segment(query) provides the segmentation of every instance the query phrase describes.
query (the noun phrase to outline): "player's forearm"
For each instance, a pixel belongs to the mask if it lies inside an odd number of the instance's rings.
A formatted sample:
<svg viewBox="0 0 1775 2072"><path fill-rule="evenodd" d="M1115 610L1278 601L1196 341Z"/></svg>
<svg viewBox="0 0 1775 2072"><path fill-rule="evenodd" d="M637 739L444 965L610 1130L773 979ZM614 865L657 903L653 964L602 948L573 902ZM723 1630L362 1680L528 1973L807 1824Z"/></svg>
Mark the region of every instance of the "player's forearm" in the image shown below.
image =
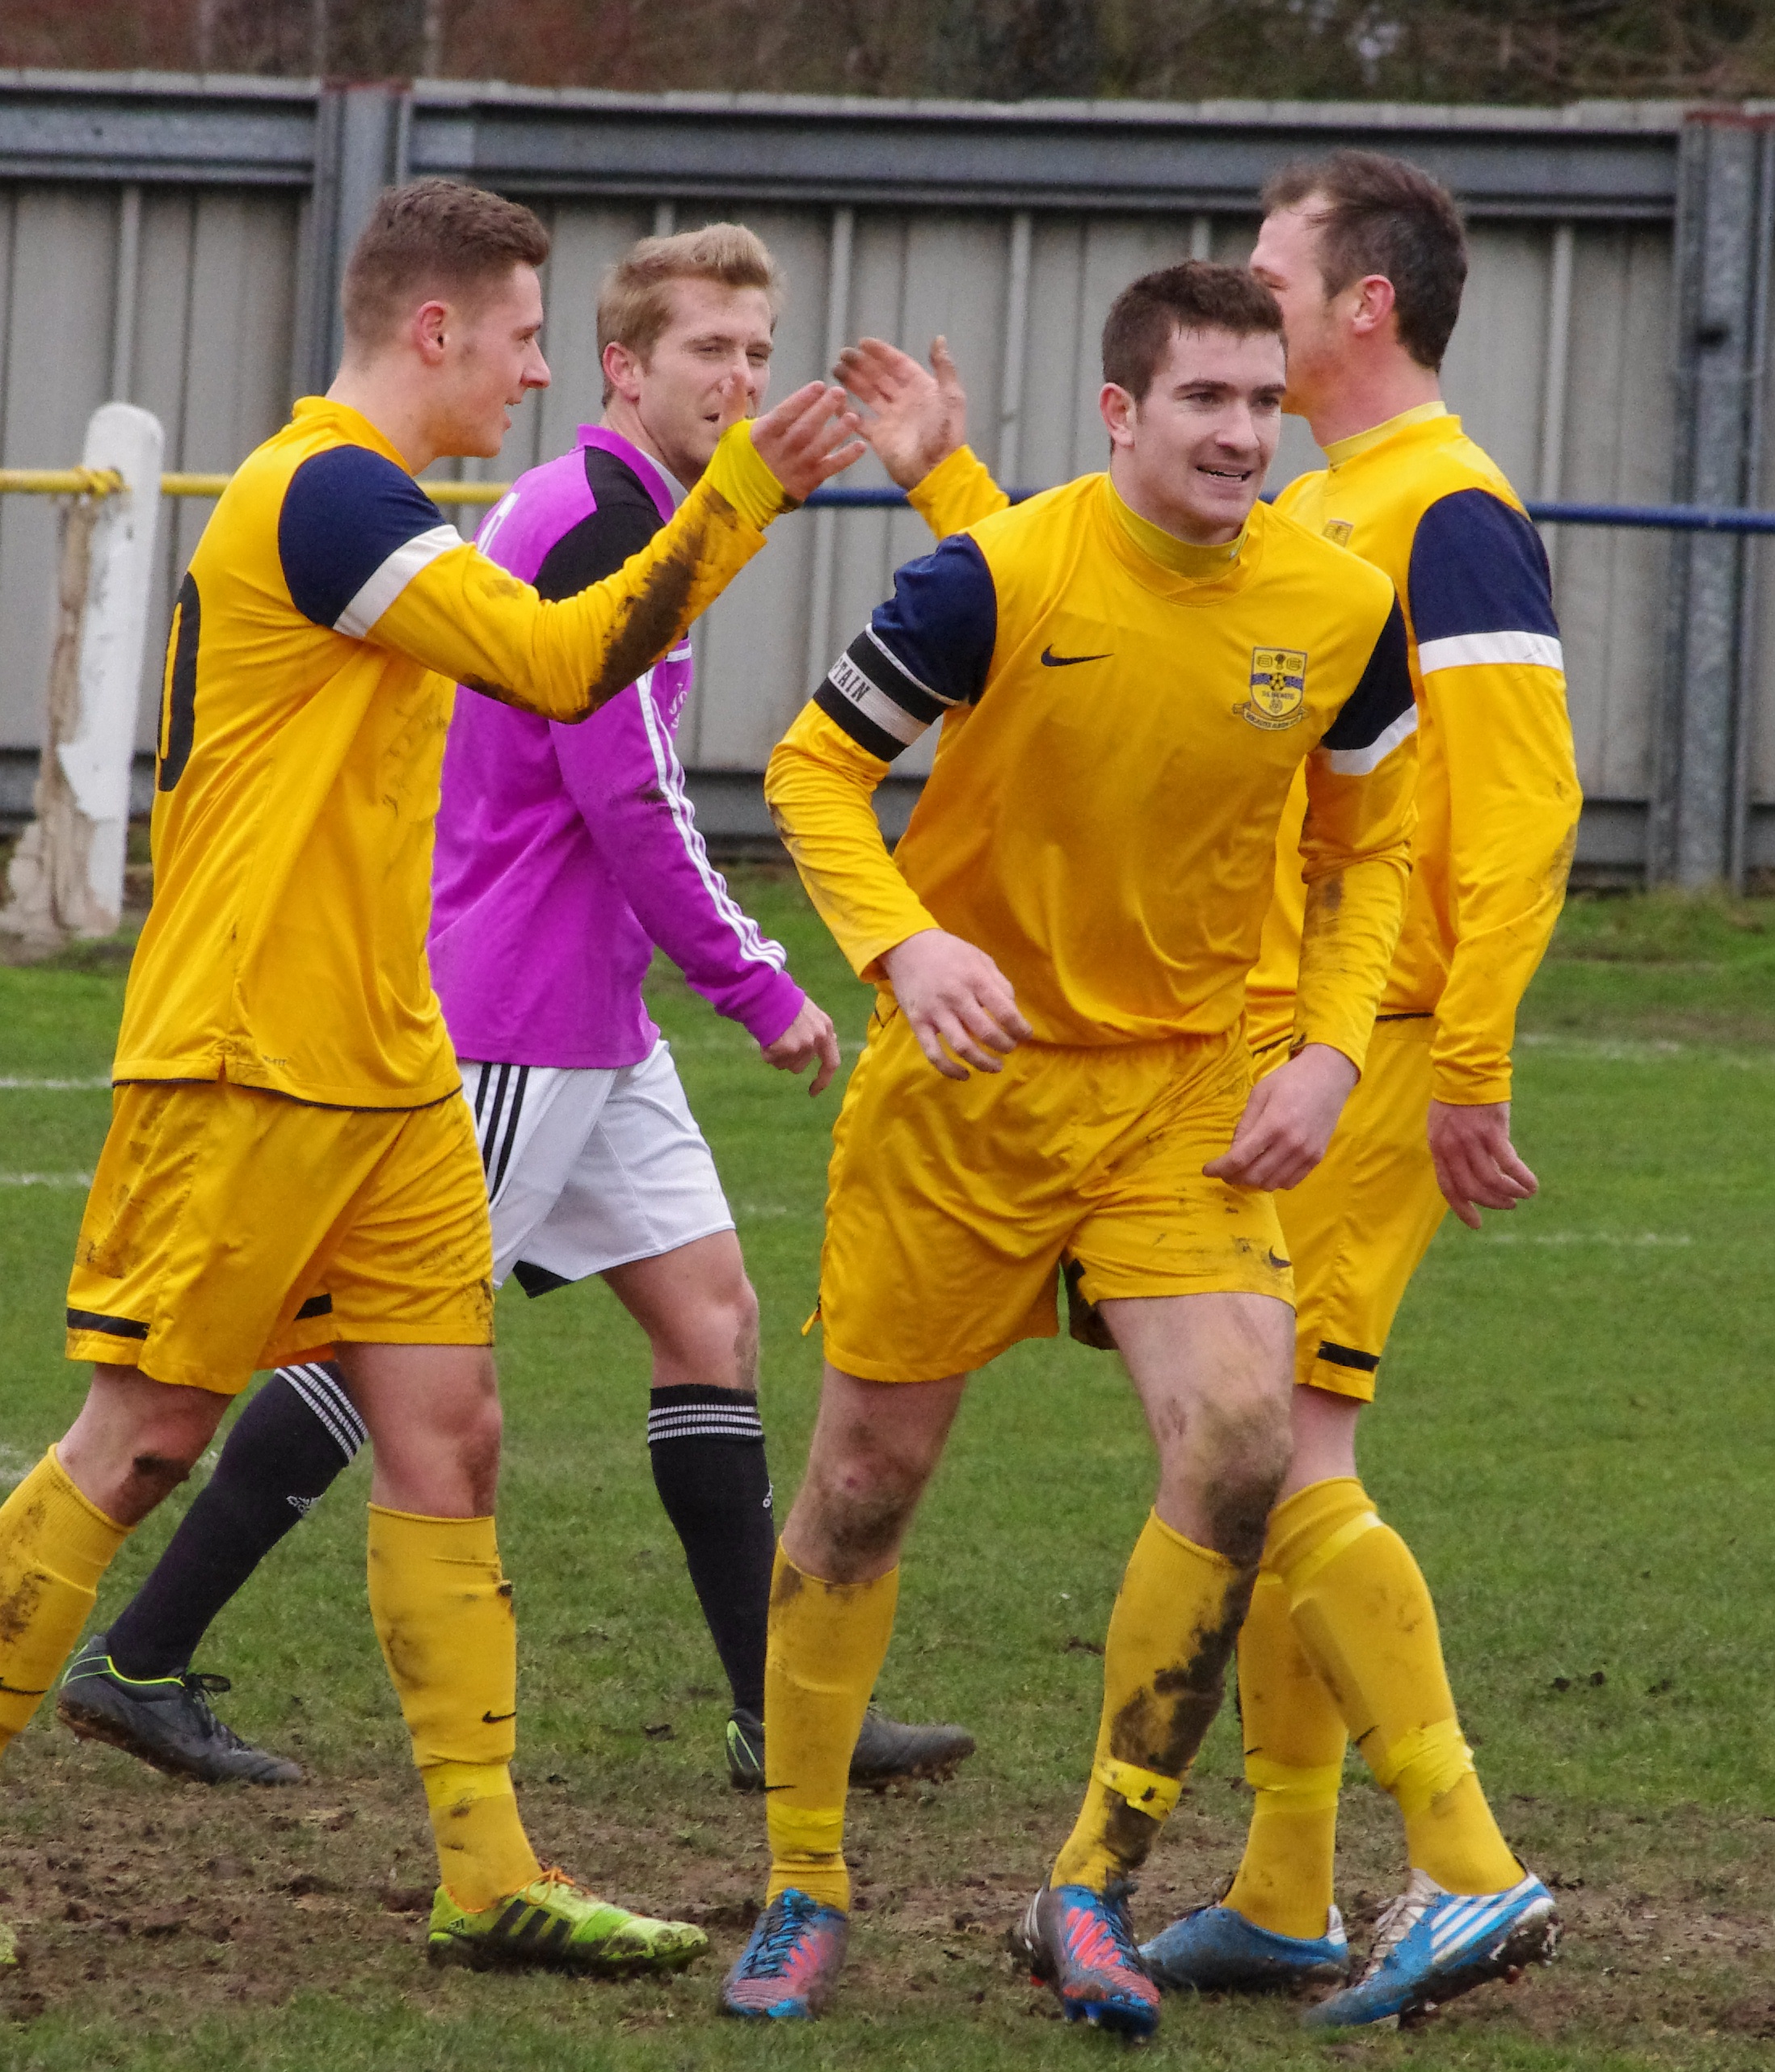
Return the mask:
<svg viewBox="0 0 1775 2072"><path fill-rule="evenodd" d="M1409 872L1408 859L1402 853L1362 857L1313 880L1308 884L1295 1005L1293 1048L1309 1043L1325 1043L1342 1052L1360 1070L1364 1065L1375 1017L1397 945Z"/></svg>
<svg viewBox="0 0 1775 2072"><path fill-rule="evenodd" d="M545 603L532 589L473 551L443 555L414 578L372 629L372 638L486 695L561 722L581 720L635 681L684 633L763 545L765 526L791 503L752 446L743 423L728 431L704 476L667 525L612 575L565 600Z"/></svg>
<svg viewBox="0 0 1775 2072"><path fill-rule="evenodd" d="M954 450L907 492L909 504L923 518L936 537L941 539L1007 506L1010 499L970 447L964 445Z"/></svg>
<svg viewBox="0 0 1775 2072"><path fill-rule="evenodd" d="M767 1047L794 1021L805 996L786 972L786 954L740 907L708 859L669 734L644 681L629 689L581 726L559 727L551 735L562 778L606 872L652 941L676 965L692 988Z"/></svg>
<svg viewBox="0 0 1775 2072"><path fill-rule="evenodd" d="M1434 675L1426 683L1426 697L1435 713L1449 790L1449 879L1456 926L1449 971L1438 1006L1432 1062L1434 1097L1455 1105L1486 1105L1510 1098L1515 1013L1550 941L1563 899L1581 805L1561 678L1553 670L1483 668Z"/></svg>
<svg viewBox="0 0 1775 2072"><path fill-rule="evenodd" d="M873 794L888 767L857 746L811 703L804 710L773 752L767 771L764 791L772 816L814 904L859 977L873 978L877 959L908 937L936 925L889 856L873 806Z"/></svg>
<svg viewBox="0 0 1775 2072"><path fill-rule="evenodd" d="M1576 832L1575 814L1560 828L1523 829L1525 869L1466 886L1457 895L1459 929L1448 977L1436 1008L1436 1032L1432 1051L1433 1097L1455 1105L1485 1105L1511 1098L1512 1059L1516 1009L1543 956L1561 909Z"/></svg>
<svg viewBox="0 0 1775 2072"><path fill-rule="evenodd" d="M1416 741L1415 736L1393 750L1374 771L1361 777L1340 776L1314 760L1307 768L1307 810L1301 837L1301 866L1306 888L1295 1009L1294 1046L1321 1042L1338 1049L1361 1069L1398 941L1410 870L1410 841L1415 819Z"/></svg>

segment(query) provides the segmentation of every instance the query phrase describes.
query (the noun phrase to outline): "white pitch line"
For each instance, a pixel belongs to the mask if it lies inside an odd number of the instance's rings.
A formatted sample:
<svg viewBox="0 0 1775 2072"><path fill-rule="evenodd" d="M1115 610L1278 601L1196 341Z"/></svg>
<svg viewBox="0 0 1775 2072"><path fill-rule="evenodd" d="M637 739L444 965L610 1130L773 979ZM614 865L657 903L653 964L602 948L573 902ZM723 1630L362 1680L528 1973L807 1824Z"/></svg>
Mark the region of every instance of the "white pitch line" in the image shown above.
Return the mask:
<svg viewBox="0 0 1775 2072"><path fill-rule="evenodd" d="M69 1173L0 1173L0 1187L38 1187L66 1190L84 1190L91 1187L93 1176L90 1173L72 1172Z"/></svg>
<svg viewBox="0 0 1775 2072"><path fill-rule="evenodd" d="M1547 1247L1591 1245L1626 1249L1689 1247L1693 1239L1689 1233L1621 1233L1575 1232L1524 1232L1502 1231L1487 1231L1487 1241L1498 1244L1528 1244Z"/></svg>
<svg viewBox="0 0 1775 2072"><path fill-rule="evenodd" d="M0 1090L27 1091L111 1090L113 1082L108 1078L74 1078L0 1076Z"/></svg>

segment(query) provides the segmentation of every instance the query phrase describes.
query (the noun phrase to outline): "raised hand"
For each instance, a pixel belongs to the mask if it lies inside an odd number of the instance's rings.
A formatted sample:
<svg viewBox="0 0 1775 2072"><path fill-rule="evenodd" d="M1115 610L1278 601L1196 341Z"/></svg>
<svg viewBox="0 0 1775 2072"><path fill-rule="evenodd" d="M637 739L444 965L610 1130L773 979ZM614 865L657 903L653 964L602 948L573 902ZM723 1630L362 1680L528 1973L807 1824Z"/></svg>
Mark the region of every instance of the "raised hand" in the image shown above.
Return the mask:
<svg viewBox="0 0 1775 2072"><path fill-rule="evenodd" d="M804 998L803 1004L789 1029L761 1051L765 1060L774 1068L797 1075L811 1062L816 1068L808 1093L817 1097L831 1082L840 1062L839 1045L831 1019L810 998Z"/></svg>
<svg viewBox="0 0 1775 2072"><path fill-rule="evenodd" d="M834 375L872 414L862 424L862 432L894 482L910 490L965 441L966 395L944 338L932 342L929 372L910 355L882 339L865 337L843 351Z"/></svg>
<svg viewBox="0 0 1775 2072"><path fill-rule="evenodd" d="M1033 1033L1017 1009L1012 988L989 954L961 938L933 928L913 935L884 954L881 962L900 1007L927 1060L943 1075L958 1080L968 1077L968 1066L987 1073L1002 1071L1002 1057Z"/></svg>
<svg viewBox="0 0 1775 2072"><path fill-rule="evenodd" d="M754 447L789 496L801 503L824 482L855 462L866 449L856 436L861 423L843 389L816 381L803 386L752 423ZM746 383L737 372L730 380L722 395L721 430L745 415Z"/></svg>
<svg viewBox="0 0 1775 2072"><path fill-rule="evenodd" d="M1358 1078L1356 1066L1334 1047L1316 1043L1306 1045L1296 1056L1257 1082L1240 1117L1230 1150L1203 1168L1204 1174L1235 1185L1268 1190L1291 1188L1304 1178L1323 1157L1344 1103Z"/></svg>

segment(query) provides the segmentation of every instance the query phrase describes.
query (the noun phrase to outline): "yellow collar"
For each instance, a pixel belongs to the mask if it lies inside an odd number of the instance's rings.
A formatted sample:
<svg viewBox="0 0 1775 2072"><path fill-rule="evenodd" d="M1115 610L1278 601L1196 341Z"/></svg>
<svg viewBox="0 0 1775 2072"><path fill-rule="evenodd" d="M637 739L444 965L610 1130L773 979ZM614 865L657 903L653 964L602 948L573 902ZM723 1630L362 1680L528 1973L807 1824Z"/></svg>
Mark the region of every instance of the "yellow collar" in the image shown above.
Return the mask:
<svg viewBox="0 0 1775 2072"><path fill-rule="evenodd" d="M351 444L365 446L378 452L410 474L413 471L397 449L371 420L353 406L322 395L301 398L294 403L292 413L292 424L331 419Z"/></svg>
<svg viewBox="0 0 1775 2072"><path fill-rule="evenodd" d="M1138 550L1168 573L1196 582L1223 577L1238 560L1247 535L1248 525L1231 541L1204 546L1183 541L1139 515L1122 499L1113 482L1106 475L1112 508L1126 536Z"/></svg>
<svg viewBox="0 0 1775 2072"><path fill-rule="evenodd" d="M1379 444L1407 428L1451 416L1445 402L1439 400L1414 406L1365 431L1332 443L1325 449L1328 463L1333 469Z"/></svg>

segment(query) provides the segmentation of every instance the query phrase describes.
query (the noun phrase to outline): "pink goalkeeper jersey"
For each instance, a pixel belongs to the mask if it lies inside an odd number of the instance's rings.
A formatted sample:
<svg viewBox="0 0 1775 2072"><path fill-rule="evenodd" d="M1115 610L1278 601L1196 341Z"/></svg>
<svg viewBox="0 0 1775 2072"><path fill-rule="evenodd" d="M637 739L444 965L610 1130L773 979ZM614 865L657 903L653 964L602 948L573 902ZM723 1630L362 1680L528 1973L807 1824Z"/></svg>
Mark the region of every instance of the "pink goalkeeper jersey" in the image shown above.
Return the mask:
<svg viewBox="0 0 1775 2072"><path fill-rule="evenodd" d="M459 696L448 737L437 827L429 952L432 977L458 1056L535 1066L614 1069L640 1062L658 1038L641 991L656 945L712 1004L767 1046L790 1026L805 997L787 971L785 954L734 903L697 832L673 740L693 675L688 638L629 688L576 726L549 722L478 696ZM549 599L570 596L620 567L673 513L672 484L632 443L603 428L582 427L575 450L524 474L482 525L481 550Z"/></svg>

